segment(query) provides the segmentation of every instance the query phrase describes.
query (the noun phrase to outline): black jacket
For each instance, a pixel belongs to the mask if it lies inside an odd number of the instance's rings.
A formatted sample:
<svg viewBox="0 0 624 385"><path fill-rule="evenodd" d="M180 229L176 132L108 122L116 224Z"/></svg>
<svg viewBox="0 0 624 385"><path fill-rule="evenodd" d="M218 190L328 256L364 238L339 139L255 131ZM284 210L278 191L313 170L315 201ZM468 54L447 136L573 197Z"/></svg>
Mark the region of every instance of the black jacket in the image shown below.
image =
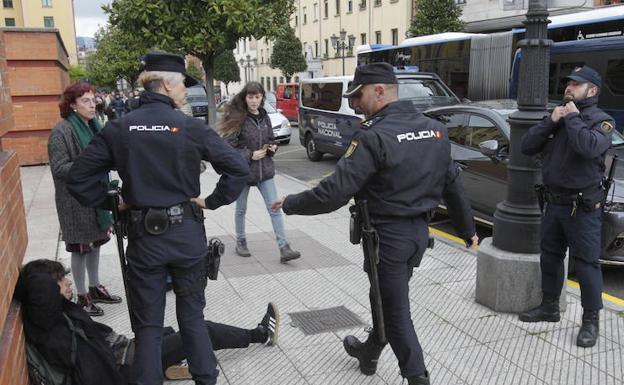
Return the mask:
<svg viewBox="0 0 624 385"><path fill-rule="evenodd" d="M117 120L109 121L74 163L67 177L67 189L82 205L90 207L106 207L106 187L99 182L112 168L117 170L123 182L122 195L125 202L136 208L168 207L185 202L200 195L199 177L201 160L209 161L221 176L213 192L205 199L207 208L214 210L235 201L245 185L249 171L247 162L212 130L204 121L190 117L175 109L171 98L157 93L143 92L140 97L141 107Z"/></svg>
<svg viewBox="0 0 624 385"><path fill-rule="evenodd" d="M454 224L465 227L458 230L465 240L474 234L474 224L469 206L464 196L459 174L450 157L450 144L446 128L443 124L420 113L410 101L398 101L388 105L368 120L364 121L360 130L356 131L345 154L338 162L334 174L324 179L313 189L286 197L283 206L284 213L308 215L331 212L346 204L351 197L368 200L369 212L374 221L390 220L394 217L415 217L423 215L437 207L447 184L453 187L447 192L453 206L456 210Z"/></svg>
<svg viewBox="0 0 624 385"><path fill-rule="evenodd" d="M14 294L15 298L21 302L24 328L26 337L39 351L49 363L64 371L72 377L74 385L103 385L124 384L125 382L116 365L112 349L106 340L106 336L113 331L108 326L92 321L88 314L79 306L63 297L60 293L58 285L49 274L37 273L25 277L20 275ZM72 332L65 318L64 314L71 320L72 324L84 334L84 338L75 334L76 348L72 350ZM72 362L72 351L74 351L75 362Z"/></svg>
<svg viewBox="0 0 624 385"><path fill-rule="evenodd" d="M611 144L611 135L615 124L613 118L597 107L598 97L592 97L576 103L580 113L571 113L561 118L559 122L554 123L549 116L538 124L530 128L523 138L521 149L524 154L531 155L542 153L542 174L544 184L554 192L582 191L586 189L599 187L605 170L605 155Z"/></svg>
<svg viewBox="0 0 624 385"><path fill-rule="evenodd" d="M253 152L260 149L266 144L275 144L274 136L270 118L264 109L260 108L260 113L257 117L248 114L239 134L235 137L227 138L228 142L242 154L249 163L250 173L247 181L248 185L256 185L260 182L273 178L275 174L275 169L272 157L273 152L267 151L267 156L258 160L252 160L252 156Z"/></svg>

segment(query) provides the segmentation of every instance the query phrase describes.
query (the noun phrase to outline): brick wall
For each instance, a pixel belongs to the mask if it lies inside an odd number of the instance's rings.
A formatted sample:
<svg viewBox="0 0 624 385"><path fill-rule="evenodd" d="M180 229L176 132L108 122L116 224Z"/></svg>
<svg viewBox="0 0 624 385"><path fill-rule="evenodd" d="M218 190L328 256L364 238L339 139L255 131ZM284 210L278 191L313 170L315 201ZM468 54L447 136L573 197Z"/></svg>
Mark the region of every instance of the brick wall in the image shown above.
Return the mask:
<svg viewBox="0 0 624 385"><path fill-rule="evenodd" d="M3 148L17 151L20 165L29 165L47 163L47 139L51 130L61 119L58 108L58 102L63 91L69 84L69 78L67 72L69 64L66 52L60 42L60 35L54 31L38 29L13 28L4 30L8 82L13 85L10 90L12 100L14 124L12 129L1 138Z"/></svg>
<svg viewBox="0 0 624 385"><path fill-rule="evenodd" d="M6 62L2 31L0 31L0 207L0 273L0 385L26 385L28 381L25 359L23 329L17 303L11 301L19 268L22 263L27 243L27 231L20 176L18 157L16 152L3 147L3 139L14 127L13 111L6 71Z"/></svg>

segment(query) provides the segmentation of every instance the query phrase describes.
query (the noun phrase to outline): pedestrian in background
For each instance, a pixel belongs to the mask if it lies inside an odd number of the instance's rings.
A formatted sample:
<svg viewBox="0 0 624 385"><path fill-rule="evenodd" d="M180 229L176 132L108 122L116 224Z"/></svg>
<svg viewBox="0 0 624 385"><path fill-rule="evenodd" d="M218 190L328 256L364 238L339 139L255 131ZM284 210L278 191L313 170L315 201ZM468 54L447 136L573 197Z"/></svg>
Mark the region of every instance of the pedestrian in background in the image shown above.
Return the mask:
<svg viewBox="0 0 624 385"><path fill-rule="evenodd" d="M122 298L111 294L99 281L100 246L109 241L109 232L112 225L111 213L106 210L85 207L69 194L65 182L69 170L74 162L91 141L93 137L101 128L99 121L96 117L96 101L93 87L87 83L81 82L68 86L63 93L59 106L62 119L52 130L48 142L48 152L51 171L55 187L55 202L61 230L61 236L66 246L66 250L71 253L71 265L77 293L77 304L83 307L90 316L103 316L103 310L94 303L120 303ZM85 273L89 275L89 287L87 291ZM107 175L100 182L108 183Z"/></svg>
<svg viewBox="0 0 624 385"><path fill-rule="evenodd" d="M541 250L540 265L541 269L542 301L539 306L521 314L518 318L524 322L558 322L560 318L559 301L564 282L564 263L566 250L569 246L569 257L574 260L581 291L581 303L583 308L582 325L578 334L576 344L581 347L591 347L595 345L599 334L599 312L603 305L601 297L603 282L599 259L601 254L602 203L606 192L602 185L605 168L605 155L611 144L611 138L615 123L613 118L597 107L599 93L602 81L600 75L591 67L576 68L566 79L567 83L562 104L554 109L552 114L530 129L523 137L521 151L527 155L541 154L543 180L545 192L542 198L547 204L541 223Z"/></svg>
<svg viewBox="0 0 624 385"><path fill-rule="evenodd" d="M371 222L378 236L378 276L386 336L397 358L401 373L409 385L429 385L430 379L424 361L423 352L412 323L410 311L409 284L414 268L419 265L428 244L428 223L430 212L437 208L443 196L451 214L462 227L457 229L468 247L478 242L469 204L463 193L459 171L451 160L448 133L443 124L424 115L416 109L410 100L398 100L398 83L393 67L386 63L374 63L356 68L353 82L343 96L351 99L350 103L355 110L359 110L367 117L353 136L344 156L338 162L334 173L320 182L315 188L280 199L273 204L274 209L282 208L286 214L314 215L334 211L348 203L351 198L367 201ZM365 343L350 335L343 340L343 345L348 354L358 359L361 372L369 376L376 372L378 359L385 347L374 328ZM436 133L413 140L402 139L407 133L418 137L419 132ZM371 308L375 309L373 295L371 290Z"/></svg>
<svg viewBox="0 0 624 385"><path fill-rule="evenodd" d="M299 258L301 253L291 249L286 238L283 218L281 212L271 209L271 204L278 198L274 179L275 171L274 163L272 158L278 147L275 143L271 121L263 105L265 101L265 91L259 82L250 82L241 90L225 108L224 116L218 124L218 132L249 162L250 172L247 184L236 201L235 216L236 242L236 253L243 257L252 256L247 245L245 226L245 218L249 191L251 186L256 186L260 192L263 198L270 217L280 253L280 262L284 263Z"/></svg>

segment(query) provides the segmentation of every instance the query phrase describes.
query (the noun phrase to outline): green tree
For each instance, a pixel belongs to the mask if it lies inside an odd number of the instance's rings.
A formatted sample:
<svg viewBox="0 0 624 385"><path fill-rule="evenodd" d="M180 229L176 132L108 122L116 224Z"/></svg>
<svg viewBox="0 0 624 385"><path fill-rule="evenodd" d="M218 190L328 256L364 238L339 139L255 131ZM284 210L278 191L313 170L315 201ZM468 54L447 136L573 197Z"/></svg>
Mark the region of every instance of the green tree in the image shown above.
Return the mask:
<svg viewBox="0 0 624 385"><path fill-rule="evenodd" d="M81 66L77 65L70 65L68 72L68 74L70 78L71 83L73 83L79 80L87 78L87 73L85 69Z"/></svg>
<svg viewBox="0 0 624 385"><path fill-rule="evenodd" d="M464 27L464 23L460 19L462 12L461 7L456 4L455 0L415 0L416 13L411 23L410 32L413 36L420 36L448 32L455 32L462 31Z"/></svg>
<svg viewBox="0 0 624 385"><path fill-rule="evenodd" d="M196 65L192 62L188 62L186 69L187 74L199 80L202 80L203 75L203 71Z"/></svg>
<svg viewBox="0 0 624 385"><path fill-rule="evenodd" d="M87 58L87 74L93 83L99 86L108 86L115 87L116 83L118 79L124 79L134 86L140 72L139 58L149 52L151 47L135 33L127 33L119 28L107 25L99 29L95 36L96 46L96 52Z"/></svg>
<svg viewBox="0 0 624 385"><path fill-rule="evenodd" d="M233 50L226 50L216 56L214 63L214 75L215 79L220 81L224 83L226 88L226 95L229 96L228 83L233 82L240 82L240 70L233 54Z"/></svg>
<svg viewBox="0 0 624 385"><path fill-rule="evenodd" d="M114 0L111 4L102 8L108 13L110 23L129 33L134 33L150 44L157 45L163 50L193 55L201 60L206 76L207 95L214 95L214 60L217 55L226 50L232 50L239 38L276 38L283 27L288 25L290 16L294 12L293 0L175 0ZM209 96L209 121L213 123L216 119L215 99Z"/></svg>
<svg viewBox="0 0 624 385"><path fill-rule="evenodd" d="M306 60L302 52L302 44L299 38L296 36L293 28L289 27L275 40L273 51L271 55L271 68L279 68L285 77L288 83L293 74L307 70L307 65Z"/></svg>

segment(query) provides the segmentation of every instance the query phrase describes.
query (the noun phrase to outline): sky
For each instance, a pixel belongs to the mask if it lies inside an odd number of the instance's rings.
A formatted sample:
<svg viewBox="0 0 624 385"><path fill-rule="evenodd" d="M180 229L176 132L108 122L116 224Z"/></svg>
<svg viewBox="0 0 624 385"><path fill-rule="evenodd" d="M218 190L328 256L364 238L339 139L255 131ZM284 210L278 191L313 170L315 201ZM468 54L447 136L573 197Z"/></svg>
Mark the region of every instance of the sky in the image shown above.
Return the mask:
<svg viewBox="0 0 624 385"><path fill-rule="evenodd" d="M74 7L76 31L76 35L79 36L93 37L95 33L100 27L105 25L107 21L107 15L102 11L101 6L106 4L110 4L111 0L74 0Z"/></svg>

